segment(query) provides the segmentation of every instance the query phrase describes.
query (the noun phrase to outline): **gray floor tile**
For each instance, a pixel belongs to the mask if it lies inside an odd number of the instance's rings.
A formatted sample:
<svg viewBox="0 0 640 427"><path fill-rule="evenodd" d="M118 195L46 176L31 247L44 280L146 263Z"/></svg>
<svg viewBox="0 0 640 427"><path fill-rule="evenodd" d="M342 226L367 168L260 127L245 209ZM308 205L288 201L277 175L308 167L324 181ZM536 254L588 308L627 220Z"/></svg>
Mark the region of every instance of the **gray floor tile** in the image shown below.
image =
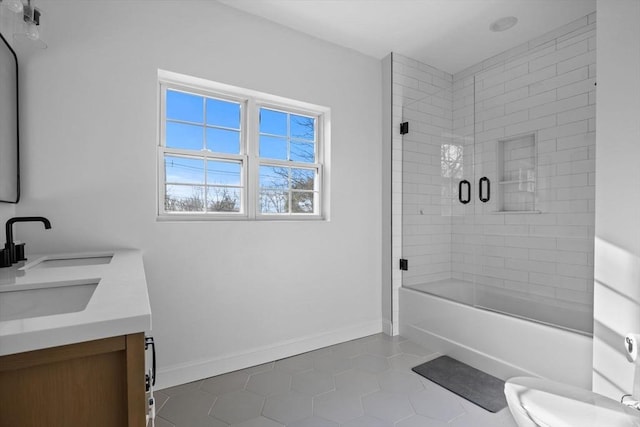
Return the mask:
<svg viewBox="0 0 640 427"><path fill-rule="evenodd" d="M173 396L190 391L197 390L199 389L203 381L201 380L196 381L180 385L160 390L163 393L169 396Z"/></svg>
<svg viewBox="0 0 640 427"><path fill-rule="evenodd" d="M365 349L363 343L356 341L351 341L343 343L331 347L333 354L337 357L348 358L352 358L365 353Z"/></svg>
<svg viewBox="0 0 640 427"><path fill-rule="evenodd" d="M244 372L249 375L269 371L274 369L275 362L271 362L259 365L258 365L248 368L242 370L242 372Z"/></svg>
<svg viewBox="0 0 640 427"><path fill-rule="evenodd" d="M293 374L300 372L308 371L313 368L314 358L307 354L300 354L302 355L295 356L288 358L276 361L274 369Z"/></svg>
<svg viewBox="0 0 640 427"><path fill-rule="evenodd" d="M395 427L447 427L451 426L448 423L423 416L424 415L414 415L397 423L396 423ZM473 427L471 424L469 427Z"/></svg>
<svg viewBox="0 0 640 427"><path fill-rule="evenodd" d="M424 386L420 378L420 376L411 372L386 371L378 375L378 380L381 390L392 393L403 393L407 394L414 393L424 390Z"/></svg>
<svg viewBox="0 0 640 427"><path fill-rule="evenodd" d="M466 413L461 403L464 399L459 397L436 385L431 386L433 387L426 386L424 391L412 394L409 396L416 413L431 418L437 419L443 421L448 422Z"/></svg>
<svg viewBox="0 0 640 427"><path fill-rule="evenodd" d="M286 393L290 390L292 377L291 374L276 370L254 374L250 376L245 389L264 396L267 396Z"/></svg>
<svg viewBox="0 0 640 427"><path fill-rule="evenodd" d="M339 423L315 416L311 417L288 424L287 427L340 427Z"/></svg>
<svg viewBox="0 0 640 427"><path fill-rule="evenodd" d="M284 425L264 417L258 417L243 422L231 425L231 427L284 427Z"/></svg>
<svg viewBox="0 0 640 427"><path fill-rule="evenodd" d="M358 369L354 369L335 375L335 381L336 389L360 394L361 395L372 393L380 389L376 375L368 372L362 371Z"/></svg>
<svg viewBox="0 0 640 427"><path fill-rule="evenodd" d="M216 397L200 390L193 389L170 397L161 409L157 414L178 427L185 426L207 426L206 422L211 408L216 400Z"/></svg>
<svg viewBox="0 0 640 427"><path fill-rule="evenodd" d="M401 371L409 372L412 368L428 361L427 357L420 357L410 354L403 354L405 353L388 358L391 369Z"/></svg>
<svg viewBox="0 0 640 427"><path fill-rule="evenodd" d="M358 369L372 373L380 373L391 368L386 357L370 354L363 354L353 359L353 366Z"/></svg>
<svg viewBox="0 0 640 427"><path fill-rule="evenodd" d="M461 403L466 413L456 418L448 424L452 427L517 427L516 424L511 415L508 407L496 413L491 413L476 405L463 399L460 403Z"/></svg>
<svg viewBox="0 0 640 427"><path fill-rule="evenodd" d="M305 353L307 355L314 359L328 356L332 354L332 351L330 347L324 347L326 348L322 348Z"/></svg>
<svg viewBox="0 0 640 427"><path fill-rule="evenodd" d="M373 335L378 339L379 339L396 343L400 343L403 342L408 341L408 339L402 336L398 335L394 336L390 336L383 333L378 333L380 334Z"/></svg>
<svg viewBox="0 0 640 427"><path fill-rule="evenodd" d="M373 341L372 341L365 344L365 348L367 353L373 354L386 357L389 357L403 353L399 343L382 339L378 339Z"/></svg>
<svg viewBox="0 0 640 427"><path fill-rule="evenodd" d="M312 416L312 397L295 392L274 396L267 398L262 413L264 416L282 423L287 424L307 418Z"/></svg>
<svg viewBox="0 0 640 427"><path fill-rule="evenodd" d="M242 371L237 371L207 379L202 382L200 389L207 392L215 395L219 395L244 389L244 388L248 381L249 375Z"/></svg>
<svg viewBox="0 0 640 427"><path fill-rule="evenodd" d="M388 426L407 427L517 427L508 409L495 414L486 411L412 372L411 368L439 355L401 337L389 337L382 334L370 336L250 368L162 390L156 392L157 427L294 427L381 427Z"/></svg>
<svg viewBox="0 0 640 427"><path fill-rule="evenodd" d="M260 416L264 403L265 398L257 394L244 390L221 395L216 401L211 410L210 414L214 417L230 424L240 423Z"/></svg>
<svg viewBox="0 0 640 427"><path fill-rule="evenodd" d="M321 358L316 358L314 361L314 369L318 371L327 373L332 374L338 374L346 371L352 368L352 359L347 358L339 357L333 354L331 354Z"/></svg>
<svg viewBox="0 0 640 427"><path fill-rule="evenodd" d="M403 394L398 394L381 391L362 397L362 403L366 414L389 422L394 423L415 414L414 410L407 396Z"/></svg>
<svg viewBox="0 0 640 427"><path fill-rule="evenodd" d="M392 423L366 415L365 416L354 419L348 422L343 424L342 427L394 427L394 423Z"/></svg>
<svg viewBox="0 0 640 427"><path fill-rule="evenodd" d="M334 377L330 374L313 370L310 371L294 374L293 373L291 389L297 392L313 396L331 391L336 388Z"/></svg>
<svg viewBox="0 0 640 427"><path fill-rule="evenodd" d="M155 401L156 413L158 413L162 408L169 398L169 395L166 394L162 391L154 391L154 397Z"/></svg>
<svg viewBox="0 0 640 427"><path fill-rule="evenodd" d="M158 416L156 416L155 421L155 427L175 427L175 425Z"/></svg>
<svg viewBox="0 0 640 427"><path fill-rule="evenodd" d="M314 414L327 419L340 423L344 423L353 419L364 415L361 400L359 395L342 391L333 391L315 397L313 401L313 405Z"/></svg>
<svg viewBox="0 0 640 427"><path fill-rule="evenodd" d="M209 418L204 425L208 427L229 427L229 424L223 422L219 420L212 417L209 417ZM191 427L193 426L186 425L184 426L175 426L178 427Z"/></svg>
<svg viewBox="0 0 640 427"><path fill-rule="evenodd" d="M410 355L421 357L427 357L431 356L434 357L439 354L424 347L410 341L404 341L399 343L399 347L403 354Z"/></svg>

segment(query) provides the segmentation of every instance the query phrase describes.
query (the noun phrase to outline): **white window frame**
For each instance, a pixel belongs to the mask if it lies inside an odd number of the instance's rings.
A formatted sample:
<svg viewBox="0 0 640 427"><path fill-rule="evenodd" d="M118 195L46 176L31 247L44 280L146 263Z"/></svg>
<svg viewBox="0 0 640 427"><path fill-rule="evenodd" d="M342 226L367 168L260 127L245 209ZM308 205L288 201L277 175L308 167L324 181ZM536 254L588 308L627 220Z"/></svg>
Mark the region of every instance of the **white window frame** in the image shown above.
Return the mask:
<svg viewBox="0 0 640 427"><path fill-rule="evenodd" d="M159 107L159 130L158 134L157 213L158 220L285 220L329 220L329 185L330 109L325 107L189 76L158 69ZM207 151L183 150L165 147L165 98L167 89L181 91L207 97L241 103L240 154L211 153ZM242 187L241 209L239 213L223 212L174 212L165 210L165 169L164 160L165 154L202 157L214 160L228 160L242 163L241 183ZM259 158L259 112L262 107L289 113L312 117L316 118L316 163L311 163ZM261 164L274 165L292 168L314 169L316 172L314 205L316 209L314 214L302 213L261 213L259 207L259 169Z"/></svg>

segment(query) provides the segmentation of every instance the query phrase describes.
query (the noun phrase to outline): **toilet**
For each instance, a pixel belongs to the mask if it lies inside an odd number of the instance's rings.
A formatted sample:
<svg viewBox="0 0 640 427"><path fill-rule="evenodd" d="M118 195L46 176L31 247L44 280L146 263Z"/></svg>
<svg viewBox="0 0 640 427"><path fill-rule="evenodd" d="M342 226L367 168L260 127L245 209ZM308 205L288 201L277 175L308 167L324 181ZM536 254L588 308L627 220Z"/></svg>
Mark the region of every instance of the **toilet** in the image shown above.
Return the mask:
<svg viewBox="0 0 640 427"><path fill-rule="evenodd" d="M529 377L516 377L508 380L505 384L505 395L510 410L516 422L519 427L640 427L640 411L634 408L629 407L619 402L593 392L576 387L544 379Z"/></svg>

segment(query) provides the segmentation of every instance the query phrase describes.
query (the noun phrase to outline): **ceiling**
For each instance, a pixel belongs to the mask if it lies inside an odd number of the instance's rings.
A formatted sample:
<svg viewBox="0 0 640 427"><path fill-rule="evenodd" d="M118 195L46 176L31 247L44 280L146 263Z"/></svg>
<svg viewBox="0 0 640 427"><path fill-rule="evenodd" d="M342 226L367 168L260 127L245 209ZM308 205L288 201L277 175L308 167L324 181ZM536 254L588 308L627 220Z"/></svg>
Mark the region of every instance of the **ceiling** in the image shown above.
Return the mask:
<svg viewBox="0 0 640 427"><path fill-rule="evenodd" d="M453 74L486 59L595 11L597 0L217 0L222 3L316 37L357 51L379 59L391 52L402 54ZM489 27L492 22L506 16L518 17L518 24L510 30L502 32L490 32Z"/></svg>

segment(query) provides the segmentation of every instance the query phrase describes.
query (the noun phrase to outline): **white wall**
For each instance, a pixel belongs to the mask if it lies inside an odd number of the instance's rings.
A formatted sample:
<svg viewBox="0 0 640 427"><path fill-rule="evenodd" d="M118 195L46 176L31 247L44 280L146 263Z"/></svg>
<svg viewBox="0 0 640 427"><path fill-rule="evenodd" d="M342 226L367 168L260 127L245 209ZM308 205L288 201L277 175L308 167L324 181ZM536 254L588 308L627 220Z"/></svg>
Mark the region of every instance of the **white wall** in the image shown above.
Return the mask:
<svg viewBox="0 0 640 427"><path fill-rule="evenodd" d="M597 118L596 208L595 235L594 335L593 390L619 400L622 393L630 393L633 387L633 365L627 362L623 353L623 336L629 332L640 333L640 192L637 187L640 180L640 2L636 0L597 0L598 26L597 41L598 47Z"/></svg>
<svg viewBox="0 0 640 427"><path fill-rule="evenodd" d="M0 225L4 225L9 218L15 216L16 210L16 205L7 203L0 203ZM0 232L0 248L4 248L5 237L4 236L4 231ZM4 230L4 226L0 229Z"/></svg>
<svg viewBox="0 0 640 427"><path fill-rule="evenodd" d="M24 198L16 213L45 215L54 227L48 232L24 225L17 232L29 251L70 251L134 246L143 250L153 316L153 332L158 348L160 387L183 382L381 331L381 123L381 62L259 19L211 1L41 1L49 48L30 57L24 68L24 101L27 111L24 123ZM159 68L331 107L332 111L331 220L323 222L156 222L157 72Z"/></svg>

